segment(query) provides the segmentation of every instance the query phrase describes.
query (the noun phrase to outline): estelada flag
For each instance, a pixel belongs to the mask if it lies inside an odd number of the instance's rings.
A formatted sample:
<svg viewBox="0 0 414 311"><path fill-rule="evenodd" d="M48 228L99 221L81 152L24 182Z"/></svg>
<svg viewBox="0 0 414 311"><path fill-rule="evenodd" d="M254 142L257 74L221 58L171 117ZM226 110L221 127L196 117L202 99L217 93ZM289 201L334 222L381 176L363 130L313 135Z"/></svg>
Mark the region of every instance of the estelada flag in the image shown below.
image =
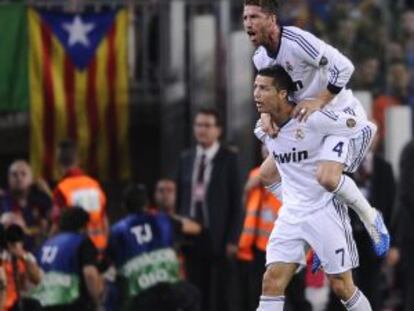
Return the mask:
<svg viewBox="0 0 414 311"><path fill-rule="evenodd" d="M128 118L127 32L128 15L125 9L111 10L94 13L72 14L41 10L30 8L28 12L29 28L29 50L31 135L30 150L31 163L37 176L42 176L48 180L57 180L59 176L56 160L56 151L59 141L69 138L76 141L80 152L81 166L90 174L104 180L125 179L129 177Z"/></svg>
<svg viewBox="0 0 414 311"><path fill-rule="evenodd" d="M27 27L26 8L24 3L5 3L0 6L0 112L6 112L27 111L29 107L28 67L28 48Z"/></svg>

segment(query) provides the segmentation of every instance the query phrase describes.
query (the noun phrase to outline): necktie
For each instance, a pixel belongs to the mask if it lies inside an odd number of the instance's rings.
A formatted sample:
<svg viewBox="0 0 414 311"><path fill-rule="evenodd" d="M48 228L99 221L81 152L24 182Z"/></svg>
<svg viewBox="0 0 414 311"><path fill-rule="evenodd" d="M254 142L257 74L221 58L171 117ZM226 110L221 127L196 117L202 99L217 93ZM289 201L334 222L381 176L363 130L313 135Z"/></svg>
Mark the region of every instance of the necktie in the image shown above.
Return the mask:
<svg viewBox="0 0 414 311"><path fill-rule="evenodd" d="M205 219L204 211L205 189L204 176L206 165L206 156L203 154L200 159L196 183L196 187L197 195L195 205L195 220L199 222L200 224L204 225Z"/></svg>
<svg viewBox="0 0 414 311"><path fill-rule="evenodd" d="M207 157L203 154L201 157L198 170L197 183L200 184L204 184L204 176L206 162L205 164L205 157Z"/></svg>

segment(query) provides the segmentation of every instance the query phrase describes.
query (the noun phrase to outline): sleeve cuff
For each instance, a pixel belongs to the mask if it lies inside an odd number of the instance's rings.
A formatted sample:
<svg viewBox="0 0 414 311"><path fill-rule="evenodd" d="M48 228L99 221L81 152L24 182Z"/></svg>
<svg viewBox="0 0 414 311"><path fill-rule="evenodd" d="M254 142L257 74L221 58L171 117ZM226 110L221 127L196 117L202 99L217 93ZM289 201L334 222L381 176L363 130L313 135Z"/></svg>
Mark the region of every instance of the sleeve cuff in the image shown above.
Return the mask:
<svg viewBox="0 0 414 311"><path fill-rule="evenodd" d="M260 118L256 123L254 131L255 136L263 143L265 143L265 140L266 134L263 130L262 127L262 123Z"/></svg>
<svg viewBox="0 0 414 311"><path fill-rule="evenodd" d="M329 83L327 87L328 90L333 94L338 94L342 89L342 87L339 87L334 85L330 83Z"/></svg>

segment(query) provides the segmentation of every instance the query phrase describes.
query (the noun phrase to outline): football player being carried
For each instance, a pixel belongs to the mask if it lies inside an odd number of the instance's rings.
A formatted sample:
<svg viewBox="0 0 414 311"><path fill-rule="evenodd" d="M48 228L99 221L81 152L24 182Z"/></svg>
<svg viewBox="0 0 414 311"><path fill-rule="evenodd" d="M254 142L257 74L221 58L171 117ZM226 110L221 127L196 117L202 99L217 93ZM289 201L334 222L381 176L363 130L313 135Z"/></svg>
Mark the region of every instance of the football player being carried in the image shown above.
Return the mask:
<svg viewBox="0 0 414 311"><path fill-rule="evenodd" d="M294 86L292 79L280 65L259 70L254 83L254 99L259 113L269 113L280 130L276 138L262 132L260 127L256 129L256 135L266 146L281 175L283 206L270 236L266 251L266 271L263 278L262 294L257 311L284 311L284 292L292 277L299 267L306 264L305 258L307 249L312 248L319 257L323 268L328 277L332 289L347 310L358 311L372 311L370 303L361 291L354 285L351 270L359 265L358 252L352 236L352 231L346 205L333 193L326 190L317 180L317 169L321 151L325 140L333 135L342 138L338 143L342 146L324 154L325 159L337 159L346 160L348 146L360 138L367 131L376 132L376 126L367 120L341 112L318 111L310 115L306 123L291 117L296 104L289 99Z"/></svg>

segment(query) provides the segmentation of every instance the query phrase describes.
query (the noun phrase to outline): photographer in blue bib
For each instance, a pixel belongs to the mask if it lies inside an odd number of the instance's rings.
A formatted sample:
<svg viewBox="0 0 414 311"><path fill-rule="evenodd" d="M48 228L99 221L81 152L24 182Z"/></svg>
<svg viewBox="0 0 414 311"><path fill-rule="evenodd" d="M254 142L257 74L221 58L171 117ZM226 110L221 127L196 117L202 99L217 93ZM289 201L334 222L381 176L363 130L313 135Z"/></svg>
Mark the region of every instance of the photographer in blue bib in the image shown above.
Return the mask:
<svg viewBox="0 0 414 311"><path fill-rule="evenodd" d="M119 310L150 311L198 311L200 298L198 290L192 285L180 279L179 268L179 261L174 246L177 236L183 233L188 234L197 234L201 231L201 227L193 221L148 208L148 201L145 186L138 184L132 184L125 189L124 196L124 206L127 211L128 215L112 226L109 242L108 256L112 261L117 271L120 296Z"/></svg>
<svg viewBox="0 0 414 311"><path fill-rule="evenodd" d="M43 277L41 282L32 292L33 297L40 301L44 311L66 311L73 310L92 311L99 310L103 299L104 284L97 267L98 257L98 251L91 240L86 233L86 227L89 220L89 214L81 208L75 208L66 209L61 215L59 223L59 233L46 241L40 249L37 258L43 273Z"/></svg>

